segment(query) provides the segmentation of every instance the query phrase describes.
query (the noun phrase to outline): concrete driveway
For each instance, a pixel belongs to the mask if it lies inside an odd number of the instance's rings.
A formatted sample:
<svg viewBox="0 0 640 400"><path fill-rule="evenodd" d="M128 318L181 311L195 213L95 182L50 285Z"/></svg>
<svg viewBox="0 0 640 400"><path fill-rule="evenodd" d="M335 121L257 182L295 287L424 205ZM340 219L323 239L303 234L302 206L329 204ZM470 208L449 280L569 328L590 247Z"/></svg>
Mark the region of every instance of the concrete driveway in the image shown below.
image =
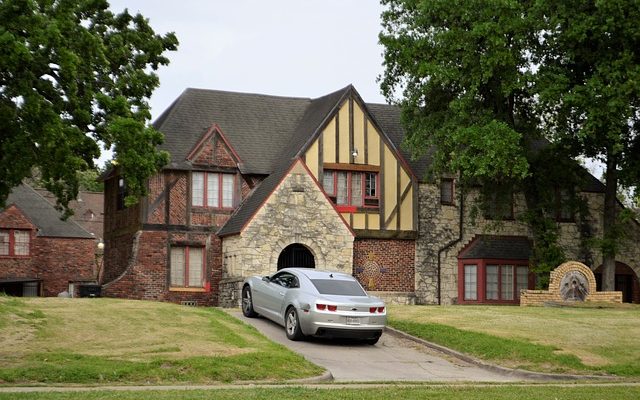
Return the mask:
<svg viewBox="0 0 640 400"><path fill-rule="evenodd" d="M294 342L287 339L284 328L264 318L247 318L237 311L231 314L253 326L270 339L287 347L303 356L308 360L327 369L332 374L335 381L344 382L389 381L440 381L505 382L523 380L508 375L488 370L453 357L387 331L375 346L368 345L354 341L317 339L311 338L304 341Z"/></svg>

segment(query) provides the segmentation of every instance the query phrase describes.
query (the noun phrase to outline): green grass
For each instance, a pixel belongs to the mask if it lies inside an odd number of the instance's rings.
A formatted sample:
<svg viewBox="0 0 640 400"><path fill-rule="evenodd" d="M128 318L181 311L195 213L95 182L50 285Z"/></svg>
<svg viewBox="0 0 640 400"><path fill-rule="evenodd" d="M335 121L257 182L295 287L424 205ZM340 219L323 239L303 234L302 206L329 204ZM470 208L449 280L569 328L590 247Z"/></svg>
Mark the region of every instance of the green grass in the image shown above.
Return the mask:
<svg viewBox="0 0 640 400"><path fill-rule="evenodd" d="M268 340L253 328L216 309L210 308L194 308L165 303L108 299L59 299L55 298L23 299L0 297L0 384L10 385L38 383L57 384L157 384L190 383L206 384L237 381L267 380L278 381L320 375L322 369L310 363L300 356Z"/></svg>
<svg viewBox="0 0 640 400"><path fill-rule="evenodd" d="M226 400L248 399L263 400L277 399L281 400L318 399L346 400L413 399L482 400L540 399L563 400L575 399L586 400L615 399L620 400L640 398L640 387L602 387L581 385L568 387L546 386L431 386L359 388L355 389L334 388L306 389L298 387L284 388L262 388L205 390L108 392L109 391L92 392L0 394L0 400L32 400L74 400L80 398L88 400L135 400L149 398L156 400L203 400L207 399Z"/></svg>
<svg viewBox="0 0 640 400"><path fill-rule="evenodd" d="M547 308L491 306L452 306L446 307L424 306L391 306L390 311L390 326L424 339L491 362L505 366L545 372L591 374L611 374L629 377L640 376L640 316L640 308L627 306L619 308Z"/></svg>

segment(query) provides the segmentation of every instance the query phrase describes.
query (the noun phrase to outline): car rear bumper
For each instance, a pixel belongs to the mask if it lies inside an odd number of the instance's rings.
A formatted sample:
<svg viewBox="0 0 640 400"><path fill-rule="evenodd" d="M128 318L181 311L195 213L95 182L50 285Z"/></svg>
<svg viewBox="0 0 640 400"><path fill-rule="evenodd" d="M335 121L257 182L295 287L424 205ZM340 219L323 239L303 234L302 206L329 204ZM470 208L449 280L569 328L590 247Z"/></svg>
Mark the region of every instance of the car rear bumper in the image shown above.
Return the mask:
<svg viewBox="0 0 640 400"><path fill-rule="evenodd" d="M357 330L351 329L331 328L322 327L318 328L313 336L320 337L339 338L362 339L376 339L382 335L383 329L361 329Z"/></svg>
<svg viewBox="0 0 640 400"><path fill-rule="evenodd" d="M380 336L386 324L386 315L374 315L376 316L357 314L353 313L349 314L314 312L302 314L300 320L302 330L305 335L327 337L362 338L376 338ZM354 317L358 324L347 323L347 317Z"/></svg>

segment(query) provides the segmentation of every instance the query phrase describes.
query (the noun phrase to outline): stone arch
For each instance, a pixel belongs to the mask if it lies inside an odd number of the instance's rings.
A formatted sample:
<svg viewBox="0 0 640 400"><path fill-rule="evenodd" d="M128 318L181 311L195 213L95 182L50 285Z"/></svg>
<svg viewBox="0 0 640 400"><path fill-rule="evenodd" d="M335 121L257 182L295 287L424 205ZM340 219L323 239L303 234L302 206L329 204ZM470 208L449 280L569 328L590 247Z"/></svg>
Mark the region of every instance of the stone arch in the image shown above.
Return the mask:
<svg viewBox="0 0 640 400"><path fill-rule="evenodd" d="M638 267L635 268L624 262L616 261L615 274L615 291L621 291L623 295L623 302L638 304L640 303L640 275ZM602 265L599 265L594 271L598 288L601 289L602 275Z"/></svg>
<svg viewBox="0 0 640 400"><path fill-rule="evenodd" d="M306 247L314 257L316 267L325 265L325 260L323 254L318 247L313 241L308 240L304 238L297 238L297 240L289 238L284 238L279 240L274 248L272 253L270 259L269 267L270 271L277 271L278 267L278 259L283 250L287 247L293 244L300 244Z"/></svg>
<svg viewBox="0 0 640 400"><path fill-rule="evenodd" d="M310 250L306 246L299 243L294 243L285 247L279 255L277 263L277 270L288 267L311 268L315 268L315 258Z"/></svg>

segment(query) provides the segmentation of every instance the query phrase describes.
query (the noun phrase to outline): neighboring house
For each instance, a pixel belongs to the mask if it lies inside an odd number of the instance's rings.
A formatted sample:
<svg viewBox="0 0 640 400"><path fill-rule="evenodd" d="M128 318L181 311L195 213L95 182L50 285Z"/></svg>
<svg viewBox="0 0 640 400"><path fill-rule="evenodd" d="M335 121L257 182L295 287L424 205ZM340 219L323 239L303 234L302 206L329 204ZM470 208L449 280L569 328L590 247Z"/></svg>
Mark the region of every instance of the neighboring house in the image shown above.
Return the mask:
<svg viewBox="0 0 640 400"><path fill-rule="evenodd" d="M325 268L354 274L365 287L393 301L412 303L518 303L520 289L535 285L528 267L531 248L531 231L515 219L505 222L499 232L480 215L472 225L468 206L460 206L455 179L443 178L436 182L423 180L429 159L411 160L400 145L403 137L399 111L395 106L365 103L351 85L338 91L316 99L281 97L188 88L153 124L166 136L162 148L171 154L170 164L148 182L149 195L134 206L125 207L126 183L116 168L105 176L105 295L225 306L238 305L241 280L248 275L267 275L288 266ZM620 262L633 273L631 285L633 299L640 300L637 278L640 267L640 251L633 249L621 252ZM581 259L576 223L569 219L560 222L569 257ZM595 180L589 183L585 194L594 208L602 207L602 185ZM511 212L516 213L522 208L522 199L516 194ZM598 213L594 213L593 232L601 232ZM465 204L473 202L474 192L465 195Z"/></svg>
<svg viewBox="0 0 640 400"><path fill-rule="evenodd" d="M69 202L69 207L75 212L70 218L94 236L99 241L103 239L104 209L104 194L100 192L80 191L76 200ZM36 189L37 192L53 205L56 205L56 200L55 195L48 191L43 189Z"/></svg>
<svg viewBox="0 0 640 400"><path fill-rule="evenodd" d="M0 210L0 292L16 296L54 296L71 288L77 283L95 281L96 275L95 250L96 242L91 234L71 220L64 221L60 219L61 214L43 197L28 185L24 184L13 189L6 202L7 206Z"/></svg>

